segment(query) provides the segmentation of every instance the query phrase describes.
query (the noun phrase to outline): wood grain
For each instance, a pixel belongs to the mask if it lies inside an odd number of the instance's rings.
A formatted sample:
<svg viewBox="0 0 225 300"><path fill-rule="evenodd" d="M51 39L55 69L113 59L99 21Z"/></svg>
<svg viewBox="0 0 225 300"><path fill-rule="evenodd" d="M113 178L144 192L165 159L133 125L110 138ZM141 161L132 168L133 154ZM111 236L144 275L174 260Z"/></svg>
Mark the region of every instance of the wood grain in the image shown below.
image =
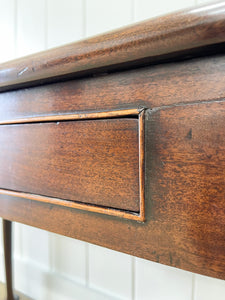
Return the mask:
<svg viewBox="0 0 225 300"><path fill-rule="evenodd" d="M224 61L225 35L224 0L204 7L199 7L137 24L120 30L0 65L0 216L6 219L23 223L158 262L205 275L225 279L225 99L225 72ZM130 214L131 218L126 220L123 214ZM96 210L89 207L101 208L101 214ZM114 211L119 212L122 218L118 218Z"/></svg>
<svg viewBox="0 0 225 300"><path fill-rule="evenodd" d="M60 114L41 116L37 116L22 118L17 118L9 120L0 120L0 125L20 124L27 123L48 122L67 121L76 120L97 119L110 118L122 116L123 117L128 116L139 116L137 115L145 109L143 108L135 109L134 107L134 109L130 109L124 110L95 112L89 113L74 113Z"/></svg>
<svg viewBox="0 0 225 300"><path fill-rule="evenodd" d="M225 101L208 103L190 104L153 109L148 111L145 120L145 134L146 138L145 149L146 154L145 165L146 186L145 190L146 206L146 222L142 223L117 218L49 204L0 194L0 215L11 220L20 222L79 239L133 255L209 276L225 279L225 209L224 205L225 195L225 133L224 129L225 113Z"/></svg>
<svg viewBox="0 0 225 300"><path fill-rule="evenodd" d="M137 118L123 118L92 120L57 122L5 125L0 125L0 188L8 190L23 192L68 200L100 206L107 208L114 208L139 213L140 209L139 184L139 127Z"/></svg>
<svg viewBox="0 0 225 300"><path fill-rule="evenodd" d="M133 65L135 61L144 60L148 63L152 61L156 62L164 56L179 56L179 53L185 51L190 53L190 49L201 48L198 52L202 52L202 47L225 42L225 24L224 13L225 5L223 0L210 5L194 8L136 24L102 35L98 36L57 48L12 61L8 63L1 64L0 69L0 90L12 89L12 87L30 86L32 81L33 84L45 83L51 81L61 80L70 77L91 74L104 70L118 69L125 64L126 66Z"/></svg>
<svg viewBox="0 0 225 300"><path fill-rule="evenodd" d="M176 104L181 105L185 103L190 103L204 101L211 101L225 98L225 56L221 54L202 58L191 59L183 61L157 65L149 67L123 72L92 78L79 79L55 84L43 85L36 87L7 92L0 93L0 101L1 105L0 114L0 122L2 123L22 119L36 118L66 114L80 114L104 112L132 109L143 108L152 108Z"/></svg>

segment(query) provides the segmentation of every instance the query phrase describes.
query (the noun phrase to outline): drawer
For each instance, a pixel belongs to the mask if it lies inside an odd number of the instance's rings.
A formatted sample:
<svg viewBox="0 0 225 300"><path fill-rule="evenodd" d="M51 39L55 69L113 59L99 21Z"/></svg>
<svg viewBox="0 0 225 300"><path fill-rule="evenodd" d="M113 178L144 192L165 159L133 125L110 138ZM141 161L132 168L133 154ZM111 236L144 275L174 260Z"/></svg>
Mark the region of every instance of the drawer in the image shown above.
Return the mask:
<svg viewBox="0 0 225 300"><path fill-rule="evenodd" d="M124 115L120 112L78 115L69 118L61 116L51 117L47 119L30 119L15 123L0 125L0 189L35 200L42 201L110 214L137 219L143 218L142 211L142 175L143 167L141 135L142 121L138 111L129 111Z"/></svg>

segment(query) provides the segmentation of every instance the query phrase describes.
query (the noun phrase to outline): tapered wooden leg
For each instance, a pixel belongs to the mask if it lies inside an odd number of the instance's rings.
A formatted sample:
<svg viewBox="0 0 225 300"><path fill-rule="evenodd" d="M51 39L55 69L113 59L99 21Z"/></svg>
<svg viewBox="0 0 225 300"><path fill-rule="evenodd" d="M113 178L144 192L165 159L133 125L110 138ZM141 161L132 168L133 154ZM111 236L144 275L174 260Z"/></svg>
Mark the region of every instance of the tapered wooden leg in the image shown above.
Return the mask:
<svg viewBox="0 0 225 300"><path fill-rule="evenodd" d="M7 296L6 300L14 300L19 299L16 295L15 297L13 292L12 273L12 222L7 220L3 219L3 227L4 247L4 252L5 264L6 282L7 292Z"/></svg>

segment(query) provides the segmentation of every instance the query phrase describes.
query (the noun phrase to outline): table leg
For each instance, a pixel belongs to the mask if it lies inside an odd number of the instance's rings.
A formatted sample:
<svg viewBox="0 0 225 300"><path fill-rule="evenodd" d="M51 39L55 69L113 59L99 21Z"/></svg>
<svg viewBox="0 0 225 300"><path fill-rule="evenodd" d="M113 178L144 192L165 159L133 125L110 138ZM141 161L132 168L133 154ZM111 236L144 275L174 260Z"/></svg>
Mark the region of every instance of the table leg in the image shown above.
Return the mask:
<svg viewBox="0 0 225 300"><path fill-rule="evenodd" d="M4 248L5 268L6 279L7 295L7 300L15 300L19 299L17 295L16 297L13 293L12 273L12 222L7 220L3 219L3 228Z"/></svg>

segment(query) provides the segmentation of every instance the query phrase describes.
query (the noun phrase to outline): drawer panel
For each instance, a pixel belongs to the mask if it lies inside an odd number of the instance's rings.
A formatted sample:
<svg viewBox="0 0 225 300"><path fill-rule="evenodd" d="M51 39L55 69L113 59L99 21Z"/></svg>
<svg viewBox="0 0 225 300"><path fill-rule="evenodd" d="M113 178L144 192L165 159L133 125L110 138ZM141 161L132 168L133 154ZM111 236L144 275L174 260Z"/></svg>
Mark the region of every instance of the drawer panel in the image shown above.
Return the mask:
<svg viewBox="0 0 225 300"><path fill-rule="evenodd" d="M44 122L38 122L19 124L0 125L0 189L38 195L51 198L55 198L95 206L138 214L140 213L140 188L139 117L131 116L110 118Z"/></svg>

